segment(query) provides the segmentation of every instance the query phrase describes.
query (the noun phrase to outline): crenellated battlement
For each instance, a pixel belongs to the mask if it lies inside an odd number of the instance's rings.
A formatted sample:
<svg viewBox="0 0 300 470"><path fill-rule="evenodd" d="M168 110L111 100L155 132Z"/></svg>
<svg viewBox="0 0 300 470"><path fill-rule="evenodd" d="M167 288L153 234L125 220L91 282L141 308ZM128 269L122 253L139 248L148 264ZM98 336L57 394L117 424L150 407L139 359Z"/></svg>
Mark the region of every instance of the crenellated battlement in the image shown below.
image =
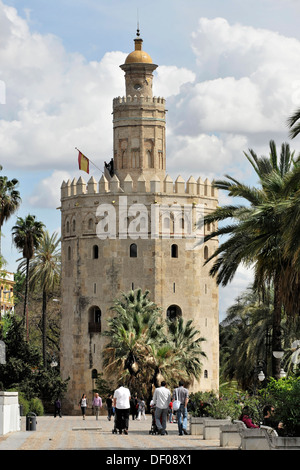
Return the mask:
<svg viewBox="0 0 300 470"><path fill-rule="evenodd" d="M154 97L144 96L142 95L138 97L139 96L132 96L129 95L121 97L120 96L113 99L113 107L120 106L118 105L135 104L142 104L157 105L162 104L160 105L165 105L166 100L164 98L160 97Z"/></svg>
<svg viewBox="0 0 300 470"><path fill-rule="evenodd" d="M103 174L98 183L92 175L87 184L82 177L77 180L63 182L61 186L61 199L85 194L90 195L94 194L121 193L129 194L132 193L160 193L168 195L187 195L199 197L204 197L218 199L218 191L207 178L203 181L200 176L196 181L192 176L186 181L179 175L174 182L168 174L162 182L157 175L151 179L149 189L147 190L146 180L142 174L138 179L135 186L129 173L122 182L121 182L115 174L109 181Z"/></svg>

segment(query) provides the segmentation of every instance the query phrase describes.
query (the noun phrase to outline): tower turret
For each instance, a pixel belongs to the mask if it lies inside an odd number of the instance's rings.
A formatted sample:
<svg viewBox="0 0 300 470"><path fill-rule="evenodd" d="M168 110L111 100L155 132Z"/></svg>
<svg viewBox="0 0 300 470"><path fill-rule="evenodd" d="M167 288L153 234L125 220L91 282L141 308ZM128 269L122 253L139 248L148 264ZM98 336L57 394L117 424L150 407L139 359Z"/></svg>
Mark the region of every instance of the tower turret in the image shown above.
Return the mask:
<svg viewBox="0 0 300 470"><path fill-rule="evenodd" d="M124 64L119 67L125 72L125 88L126 96L122 98L118 97L113 100L113 119L114 163L115 172L122 183L129 173L136 187L138 177L144 175L148 188L150 179L157 175L162 182L165 177L166 159L165 126L165 99L153 97L152 89L153 79L153 72L157 67L152 61L151 56L141 49L143 41L139 36L139 32L134 40L135 50L128 55Z"/></svg>

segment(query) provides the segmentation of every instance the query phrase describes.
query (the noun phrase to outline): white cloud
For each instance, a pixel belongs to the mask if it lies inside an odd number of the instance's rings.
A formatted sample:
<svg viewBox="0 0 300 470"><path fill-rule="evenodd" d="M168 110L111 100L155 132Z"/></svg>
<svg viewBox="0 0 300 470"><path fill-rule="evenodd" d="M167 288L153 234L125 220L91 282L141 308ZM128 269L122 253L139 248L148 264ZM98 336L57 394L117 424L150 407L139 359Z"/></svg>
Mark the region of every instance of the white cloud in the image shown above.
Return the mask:
<svg viewBox="0 0 300 470"><path fill-rule="evenodd" d="M196 75L195 73L185 68L179 68L175 66L166 66L162 65L158 67L154 81L153 89L156 96L160 96L166 98L168 98L173 95L179 95L181 88L181 86L187 83L191 83L195 81Z"/></svg>
<svg viewBox="0 0 300 470"><path fill-rule="evenodd" d="M243 266L240 265L234 278L229 285L224 287L220 286L219 289L219 294L220 298L219 305L219 317L220 321L224 320L226 313L227 309L233 305L235 301L253 282L253 271Z"/></svg>
<svg viewBox="0 0 300 470"><path fill-rule="evenodd" d="M28 198L30 205L34 207L55 208L59 207L60 203L60 190L62 182L72 178L69 172L62 171L54 171L50 176L43 179L38 183L33 192L31 196Z"/></svg>
<svg viewBox="0 0 300 470"><path fill-rule="evenodd" d="M298 60L300 53L300 40L285 37L269 30L259 29L239 24L230 25L225 18L212 19L200 18L198 28L192 35L192 45L197 61L197 78L180 89L179 95L168 104L168 162L171 167L180 166L180 162L184 162L184 167L190 174L200 167L203 173L209 175L216 172L220 174L229 173L239 166L245 165L244 151L253 148L259 155L265 152L270 139L275 139L278 146L288 139L287 118L300 104L300 86Z"/></svg>

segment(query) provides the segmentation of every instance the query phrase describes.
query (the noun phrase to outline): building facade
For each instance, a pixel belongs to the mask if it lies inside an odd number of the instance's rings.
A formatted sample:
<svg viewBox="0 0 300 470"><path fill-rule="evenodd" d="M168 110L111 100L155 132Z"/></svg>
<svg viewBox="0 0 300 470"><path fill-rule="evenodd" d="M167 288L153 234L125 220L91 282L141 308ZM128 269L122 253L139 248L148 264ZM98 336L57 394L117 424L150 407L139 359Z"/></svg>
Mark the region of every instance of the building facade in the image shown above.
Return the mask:
<svg viewBox="0 0 300 470"><path fill-rule="evenodd" d="M14 279L14 274L6 271L1 271L0 276L0 319L7 313L14 313L14 295L13 290L15 282Z"/></svg>
<svg viewBox="0 0 300 470"><path fill-rule="evenodd" d="M120 66L125 75L125 96L113 99L113 158L98 182L92 176L87 182L81 177L77 180L63 182L61 188L62 256L62 316L61 339L61 370L63 379L70 377L66 408L69 413L78 413L78 403L82 393L86 393L91 400L95 374L103 372L102 361L102 351L106 339L100 334L105 330L113 301L125 292L139 288L150 291L150 298L172 319L180 315L186 320L192 319L194 325L206 340L201 344L208 358L203 360L202 377L190 387L191 391L204 390L218 390L219 379L218 290L215 282L209 275L209 266L203 266L205 261L218 245L217 239L203 245L203 229L196 224L207 213L215 209L218 202L217 194L210 181L192 177L186 182L179 175L174 182L166 172L166 112L164 99L153 97L152 90L153 72L157 67L142 47L142 39L137 35L133 52L127 56L125 63Z"/></svg>

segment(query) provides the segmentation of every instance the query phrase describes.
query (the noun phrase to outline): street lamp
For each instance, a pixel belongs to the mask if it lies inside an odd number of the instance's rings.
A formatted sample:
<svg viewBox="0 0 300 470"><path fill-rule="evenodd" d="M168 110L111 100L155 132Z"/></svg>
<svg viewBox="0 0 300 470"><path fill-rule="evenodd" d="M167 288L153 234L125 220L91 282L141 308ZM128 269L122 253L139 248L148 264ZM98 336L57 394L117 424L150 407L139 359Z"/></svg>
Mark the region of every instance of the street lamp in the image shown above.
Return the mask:
<svg viewBox="0 0 300 470"><path fill-rule="evenodd" d="M285 351L281 350L277 349L279 350L273 351L273 356L277 359L281 359L283 357L284 353L284 352Z"/></svg>
<svg viewBox="0 0 300 470"><path fill-rule="evenodd" d="M264 374L263 370L261 370L258 375L259 376L257 376L260 382L263 382L265 378L265 374Z"/></svg>
<svg viewBox="0 0 300 470"><path fill-rule="evenodd" d="M286 377L287 374L286 373L284 370L284 369L281 368L279 376L279 378L282 378Z"/></svg>

